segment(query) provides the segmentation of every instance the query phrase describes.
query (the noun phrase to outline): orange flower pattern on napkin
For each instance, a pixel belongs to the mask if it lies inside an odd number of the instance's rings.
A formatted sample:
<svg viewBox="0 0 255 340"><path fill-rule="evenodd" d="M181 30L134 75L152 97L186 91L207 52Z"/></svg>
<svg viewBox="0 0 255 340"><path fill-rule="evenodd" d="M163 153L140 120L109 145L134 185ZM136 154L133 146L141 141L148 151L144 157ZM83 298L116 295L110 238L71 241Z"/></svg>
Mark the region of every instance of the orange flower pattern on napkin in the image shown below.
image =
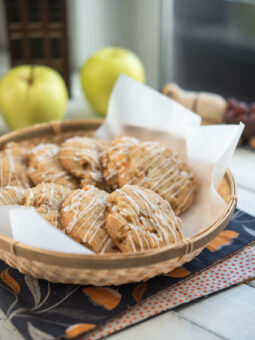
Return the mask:
<svg viewBox="0 0 255 340"><path fill-rule="evenodd" d="M148 286L147 282L141 282L136 285L132 291L132 295L134 300L137 302L141 302L144 294Z"/></svg>
<svg viewBox="0 0 255 340"><path fill-rule="evenodd" d="M12 278L8 272L9 270L9 268L7 268L1 272L0 277L3 282L9 287L13 290L13 291L17 296L20 292L20 288L21 290L19 283L13 278Z"/></svg>
<svg viewBox="0 0 255 340"><path fill-rule="evenodd" d="M177 278L183 278L191 274L191 272L181 267L177 267L179 268L176 268L172 271L167 274L166 275L170 277Z"/></svg>
<svg viewBox="0 0 255 340"><path fill-rule="evenodd" d="M214 239L207 245L207 249L212 252L214 252L218 250L223 246L229 245L234 238L238 237L239 233L236 232L232 230L224 230Z"/></svg>
<svg viewBox="0 0 255 340"><path fill-rule="evenodd" d="M91 324L86 323L82 324L76 324L69 327L67 329L65 333L69 338L74 338L79 336L95 328L96 326L95 324Z"/></svg>
<svg viewBox="0 0 255 340"><path fill-rule="evenodd" d="M119 315L134 305L136 309L144 305L144 300L148 301L147 309L139 314L140 320L159 313L165 304L171 308L175 306L209 294L219 289L228 287L231 283L236 283L248 278L243 274L255 266L254 257L249 266L245 265L245 261L241 259L238 277L233 274L227 277L223 266L227 266L228 258L249 244L255 241L255 218L237 210L227 228L222 232L192 261L164 275L159 276L144 282L127 284L116 287L99 287L62 284L56 284L34 278L28 275L23 275L0 260L0 306L8 318L17 328L25 339L32 340L63 338L75 339L86 333L95 334L98 327L113 317ZM206 289L201 285L206 285L207 280L196 280L197 275L210 269L210 279L215 283L221 269L224 277L214 288ZM137 322L138 318L136 314L126 320L126 326ZM173 289L171 298L161 299L166 289ZM211 266L224 260L219 266L220 270L215 271ZM195 293L191 286L196 283L200 295ZM176 295L177 285L183 295ZM151 302L158 296L158 304ZM237 261L234 267L239 270ZM116 324L113 329L119 330ZM90 338L89 334L86 339Z"/></svg>
<svg viewBox="0 0 255 340"><path fill-rule="evenodd" d="M118 291L111 288L99 287L90 287L88 288L84 288L83 291L90 299L91 302L97 304L95 305L101 306L107 309L108 310L112 310L117 307L121 300L121 295Z"/></svg>

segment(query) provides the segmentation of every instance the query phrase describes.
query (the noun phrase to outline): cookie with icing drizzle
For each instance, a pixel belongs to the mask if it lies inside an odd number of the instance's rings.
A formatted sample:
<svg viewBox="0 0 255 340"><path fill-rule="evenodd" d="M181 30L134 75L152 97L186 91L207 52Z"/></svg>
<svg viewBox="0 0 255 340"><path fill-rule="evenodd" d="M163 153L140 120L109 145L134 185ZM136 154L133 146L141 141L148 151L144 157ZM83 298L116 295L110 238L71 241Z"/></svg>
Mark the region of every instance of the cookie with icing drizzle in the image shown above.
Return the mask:
<svg viewBox="0 0 255 340"><path fill-rule="evenodd" d="M106 220L106 227L113 242L122 252L135 252L158 248L170 244L176 243L182 239L182 226L181 221L174 213L169 203L153 191L138 186L126 185L121 188L111 193L108 199L108 214Z"/></svg>
<svg viewBox="0 0 255 340"><path fill-rule="evenodd" d="M128 158L125 163L122 163L118 178L120 187L126 184L138 185L152 190L168 201L176 214L178 215L187 210L193 201L195 190L195 186L194 175L188 167L186 163L179 159L177 153L172 151L171 149L157 142L150 142L141 142L131 148Z"/></svg>
<svg viewBox="0 0 255 340"><path fill-rule="evenodd" d="M0 205L20 205L23 199L24 199L25 189L21 187L17 187L7 186L3 188L0 188Z"/></svg>
<svg viewBox="0 0 255 340"><path fill-rule="evenodd" d="M107 209L107 203L108 193L93 186L88 186L85 188L72 191L63 203L61 211L61 222L63 227L68 235L78 242L84 245L96 253L108 253L117 251L105 227L105 216Z"/></svg>
<svg viewBox="0 0 255 340"><path fill-rule="evenodd" d="M0 153L0 187L10 186L14 186L26 188L30 187L31 182L27 174L27 170L26 151L22 148L18 146L15 142L9 142Z"/></svg>
<svg viewBox="0 0 255 340"><path fill-rule="evenodd" d="M106 143L98 139L86 137L74 137L68 139L61 145L60 150L59 157L63 167L73 175L78 178L82 180L82 186L89 185L96 185L102 188L104 184L99 157Z"/></svg>
<svg viewBox="0 0 255 340"><path fill-rule="evenodd" d="M61 185L53 183L42 183L34 187L26 190L24 199L23 200L23 205L27 207L34 207L41 216L47 221L55 227L62 229L60 218L60 212L62 204L64 200L70 192L71 190Z"/></svg>
<svg viewBox="0 0 255 340"><path fill-rule="evenodd" d="M101 155L100 160L103 170L103 174L104 178L107 183L111 188L115 189L119 188L119 183L118 179L119 173L119 169L125 164L130 150L132 146L136 145L138 143L138 139L131 137L126 136L122 136L115 139L108 145L104 149Z"/></svg>
<svg viewBox="0 0 255 340"><path fill-rule="evenodd" d="M53 183L60 184L68 188L73 189L78 188L79 184L78 180L65 170L60 162L59 157L59 151L60 149L58 145L49 143L50 144L40 144L34 148L32 150L29 157L29 167L27 172L29 176L35 185L42 183Z"/></svg>

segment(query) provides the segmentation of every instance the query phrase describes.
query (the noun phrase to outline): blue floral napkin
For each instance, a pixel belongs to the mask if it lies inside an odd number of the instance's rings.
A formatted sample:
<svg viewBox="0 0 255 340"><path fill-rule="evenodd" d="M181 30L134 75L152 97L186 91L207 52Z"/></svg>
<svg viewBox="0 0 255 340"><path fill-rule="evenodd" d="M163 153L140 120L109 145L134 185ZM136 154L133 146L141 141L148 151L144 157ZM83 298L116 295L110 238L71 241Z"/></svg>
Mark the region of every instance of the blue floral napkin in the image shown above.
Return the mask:
<svg viewBox="0 0 255 340"><path fill-rule="evenodd" d="M83 324L80 334L95 328L103 322L121 313L137 303L137 284L128 284L116 287L98 287L51 283L44 280L38 280L30 276L21 274L0 260L0 306L6 314L9 319L26 339L38 340L42 339L46 340L70 338L73 333L69 331L73 325ZM162 275L147 281L146 290L142 292L142 299L147 298L184 279L211 266L255 241L255 218L239 210L236 210L228 226L196 258L182 267L182 271L186 272L185 276L174 277L166 275Z"/></svg>

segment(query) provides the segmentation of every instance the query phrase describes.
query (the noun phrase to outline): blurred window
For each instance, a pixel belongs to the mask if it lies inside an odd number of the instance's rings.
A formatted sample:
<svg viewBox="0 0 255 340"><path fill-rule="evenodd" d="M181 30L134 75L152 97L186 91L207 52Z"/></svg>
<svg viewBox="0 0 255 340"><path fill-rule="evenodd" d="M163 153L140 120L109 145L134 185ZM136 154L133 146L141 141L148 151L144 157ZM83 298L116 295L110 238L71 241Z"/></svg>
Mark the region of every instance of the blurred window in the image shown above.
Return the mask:
<svg viewBox="0 0 255 340"><path fill-rule="evenodd" d="M28 0L28 10L29 22L33 23L37 23L40 22L41 17L40 16L40 4L39 0Z"/></svg>
<svg viewBox="0 0 255 340"><path fill-rule="evenodd" d="M168 82L177 82L184 88L192 90L209 91L219 93L226 97L233 96L249 102L255 99L254 83L255 75L255 1L193 0L162 0L162 40L161 51L162 55L161 64L161 86Z"/></svg>
<svg viewBox="0 0 255 340"><path fill-rule="evenodd" d="M30 47L31 55L32 59L42 59L44 57L43 52L43 39L41 38L31 38L30 41Z"/></svg>
<svg viewBox="0 0 255 340"><path fill-rule="evenodd" d="M61 49L60 47L61 39L57 37L53 37L55 38L50 38L50 45L51 57L55 59L59 59L61 56Z"/></svg>
<svg viewBox="0 0 255 340"><path fill-rule="evenodd" d="M52 22L61 22L62 18L61 4L61 0L49 0L48 3L48 7L49 11L48 13L49 17L49 21Z"/></svg>
<svg viewBox="0 0 255 340"><path fill-rule="evenodd" d="M20 9L19 4L19 0L11 0L8 5L9 5L8 11L10 23L16 24L21 22Z"/></svg>
<svg viewBox="0 0 255 340"><path fill-rule="evenodd" d="M11 48L13 52L13 56L14 55L16 60L20 60L23 59L24 55L23 57L23 51L22 40L20 39L15 39L11 40Z"/></svg>

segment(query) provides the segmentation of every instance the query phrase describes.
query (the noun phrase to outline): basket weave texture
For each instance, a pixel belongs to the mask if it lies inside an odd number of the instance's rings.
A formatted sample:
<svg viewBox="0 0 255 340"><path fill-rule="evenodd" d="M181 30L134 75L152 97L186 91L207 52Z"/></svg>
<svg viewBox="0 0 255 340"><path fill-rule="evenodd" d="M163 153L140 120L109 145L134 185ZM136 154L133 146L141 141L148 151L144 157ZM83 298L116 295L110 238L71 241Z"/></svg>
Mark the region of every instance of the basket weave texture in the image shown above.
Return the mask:
<svg viewBox="0 0 255 340"><path fill-rule="evenodd" d="M185 239L177 244L164 247L144 252L129 254L79 255L48 251L22 244L0 234L0 258L9 265L17 269L24 274L29 274L41 279L45 279L54 282L78 284L88 284L97 286L116 285L146 280L160 274L167 273L187 262L190 261L202 251L206 245L222 231L229 221L234 211L236 204L236 194L235 183L231 172L227 170L219 190L219 194L223 197L226 203L226 208L224 212L213 225L205 227L200 233L189 239ZM16 141L22 144L32 146L42 142L51 142L60 143L70 136L91 136L103 121L80 120L76 121L54 122L38 125L25 129L13 132L0 137L0 149L6 143L10 141Z"/></svg>

